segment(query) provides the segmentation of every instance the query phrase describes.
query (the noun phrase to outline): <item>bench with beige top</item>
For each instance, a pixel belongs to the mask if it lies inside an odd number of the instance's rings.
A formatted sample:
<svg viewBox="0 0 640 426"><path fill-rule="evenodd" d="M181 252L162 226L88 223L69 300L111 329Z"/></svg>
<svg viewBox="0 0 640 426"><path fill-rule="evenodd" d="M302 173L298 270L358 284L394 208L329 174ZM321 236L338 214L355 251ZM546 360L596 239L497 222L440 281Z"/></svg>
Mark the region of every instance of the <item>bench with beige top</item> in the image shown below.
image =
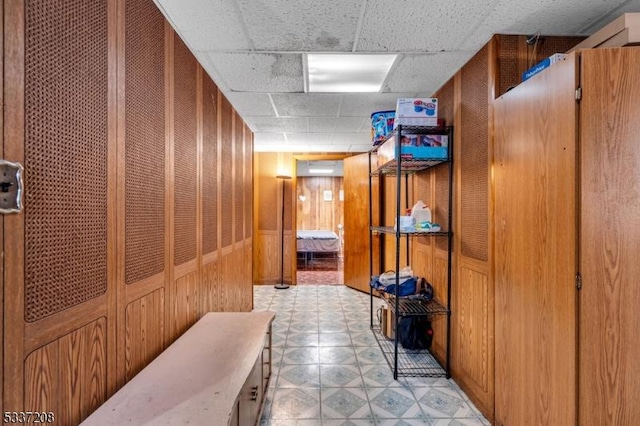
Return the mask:
<svg viewBox="0 0 640 426"><path fill-rule="evenodd" d="M82 425L177 425L182 424L205 425L256 425L259 420L271 371L271 325L275 316L274 312L255 312L251 313L209 313L204 316L85 420Z"/></svg>

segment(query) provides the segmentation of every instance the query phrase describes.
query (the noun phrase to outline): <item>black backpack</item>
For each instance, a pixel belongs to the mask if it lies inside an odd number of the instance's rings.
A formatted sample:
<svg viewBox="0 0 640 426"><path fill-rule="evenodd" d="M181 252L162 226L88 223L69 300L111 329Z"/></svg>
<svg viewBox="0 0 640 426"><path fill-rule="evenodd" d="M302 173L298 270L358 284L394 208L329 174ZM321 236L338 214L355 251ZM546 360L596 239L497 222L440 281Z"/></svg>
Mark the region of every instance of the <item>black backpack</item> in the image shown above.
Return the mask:
<svg viewBox="0 0 640 426"><path fill-rule="evenodd" d="M425 349L430 349L433 337L433 330L431 326L431 323L427 317L421 316L407 316L401 318L398 325L398 339L403 348L412 350Z"/></svg>

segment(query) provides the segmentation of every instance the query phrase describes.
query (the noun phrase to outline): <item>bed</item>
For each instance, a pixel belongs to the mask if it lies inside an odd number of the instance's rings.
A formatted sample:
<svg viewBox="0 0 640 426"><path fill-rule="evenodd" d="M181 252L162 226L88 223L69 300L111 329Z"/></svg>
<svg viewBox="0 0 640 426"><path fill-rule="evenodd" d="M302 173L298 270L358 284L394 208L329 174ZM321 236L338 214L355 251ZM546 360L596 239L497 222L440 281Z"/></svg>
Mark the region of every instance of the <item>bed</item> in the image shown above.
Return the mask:
<svg viewBox="0 0 640 426"><path fill-rule="evenodd" d="M338 235L334 232L329 230L297 230L297 243L298 267L306 269L310 267L313 268L315 261L319 259L335 259L335 265L337 269L338 262L340 243Z"/></svg>

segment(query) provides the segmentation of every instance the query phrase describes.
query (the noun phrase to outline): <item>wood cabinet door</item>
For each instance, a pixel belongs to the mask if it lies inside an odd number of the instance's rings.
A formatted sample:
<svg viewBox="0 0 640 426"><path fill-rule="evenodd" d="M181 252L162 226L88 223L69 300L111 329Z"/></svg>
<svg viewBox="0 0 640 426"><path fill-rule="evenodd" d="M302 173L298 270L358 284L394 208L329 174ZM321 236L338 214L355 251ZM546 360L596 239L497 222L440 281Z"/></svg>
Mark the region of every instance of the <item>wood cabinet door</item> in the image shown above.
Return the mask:
<svg viewBox="0 0 640 426"><path fill-rule="evenodd" d="M239 404L239 426L255 426L257 423L262 401L264 397L262 385L263 376L262 363L262 353L258 357L250 375L242 388Z"/></svg>
<svg viewBox="0 0 640 426"><path fill-rule="evenodd" d="M346 286L369 293L370 267L369 251L370 247L369 230L369 154L366 153L344 159L344 232L344 281ZM379 237L374 237L374 265L376 265L379 254ZM377 206L378 198L378 185L372 188L373 199L372 204ZM374 212L378 209L374 208Z"/></svg>
<svg viewBox="0 0 640 426"><path fill-rule="evenodd" d="M576 136L577 103L575 96L577 78L576 55L571 55L565 60L518 86L495 101L495 154L494 161L495 213L495 425L576 425L576 298L575 275L577 271L576 240Z"/></svg>
<svg viewBox="0 0 640 426"><path fill-rule="evenodd" d="M592 49L582 53L581 149L581 189L580 272L582 276L582 288L580 295L579 340L580 344L579 365L579 425L625 425L640 424L640 359L637 350L640 345L640 294L638 290L640 239L640 155L638 140L640 133L640 48L625 47L617 49Z"/></svg>

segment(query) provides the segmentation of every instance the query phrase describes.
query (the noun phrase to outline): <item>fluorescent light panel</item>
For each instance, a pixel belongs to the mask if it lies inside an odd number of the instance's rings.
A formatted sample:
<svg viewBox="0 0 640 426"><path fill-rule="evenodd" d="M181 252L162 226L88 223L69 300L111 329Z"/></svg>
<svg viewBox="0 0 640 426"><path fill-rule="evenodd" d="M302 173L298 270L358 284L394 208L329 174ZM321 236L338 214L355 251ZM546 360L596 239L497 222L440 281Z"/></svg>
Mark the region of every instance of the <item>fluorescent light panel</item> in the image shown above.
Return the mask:
<svg viewBox="0 0 640 426"><path fill-rule="evenodd" d="M384 81L395 60L397 55L372 55L350 54L307 54L307 60L308 64L307 68L310 92L328 92L332 93L355 92L379 92Z"/></svg>
<svg viewBox="0 0 640 426"><path fill-rule="evenodd" d="M318 174L330 174L334 172L334 170L332 169L309 169L309 173Z"/></svg>

